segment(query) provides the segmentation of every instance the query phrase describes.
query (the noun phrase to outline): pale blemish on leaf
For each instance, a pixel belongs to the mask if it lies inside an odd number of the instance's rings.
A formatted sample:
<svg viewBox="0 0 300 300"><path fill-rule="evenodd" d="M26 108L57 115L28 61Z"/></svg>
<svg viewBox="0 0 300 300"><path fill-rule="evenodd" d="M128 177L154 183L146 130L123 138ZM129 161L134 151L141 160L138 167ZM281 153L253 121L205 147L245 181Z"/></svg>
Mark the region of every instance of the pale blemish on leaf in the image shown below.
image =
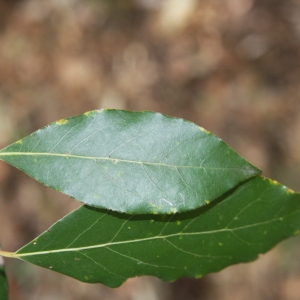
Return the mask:
<svg viewBox="0 0 300 300"><path fill-rule="evenodd" d="M278 181L270 179L269 180L269 181L272 185L277 186L281 186L281 185Z"/></svg>
<svg viewBox="0 0 300 300"><path fill-rule="evenodd" d="M175 214L178 210L175 208L171 208L170 212L171 214Z"/></svg>
<svg viewBox="0 0 300 300"><path fill-rule="evenodd" d="M211 134L212 133L208 131L204 128L200 126L197 128L201 129L199 130L207 134Z"/></svg>
<svg viewBox="0 0 300 300"><path fill-rule="evenodd" d="M92 113L92 111L87 111L89 112L85 112L84 115L87 116L91 115Z"/></svg>
<svg viewBox="0 0 300 300"><path fill-rule="evenodd" d="M55 124L61 126L59 125L63 125L69 122L67 119L63 119L56 121Z"/></svg>
<svg viewBox="0 0 300 300"><path fill-rule="evenodd" d="M295 194L295 191L289 188L286 189L286 190L288 194Z"/></svg>
<svg viewBox="0 0 300 300"><path fill-rule="evenodd" d="M23 140L21 140L23 139L19 140L15 143L18 144L23 144Z"/></svg>

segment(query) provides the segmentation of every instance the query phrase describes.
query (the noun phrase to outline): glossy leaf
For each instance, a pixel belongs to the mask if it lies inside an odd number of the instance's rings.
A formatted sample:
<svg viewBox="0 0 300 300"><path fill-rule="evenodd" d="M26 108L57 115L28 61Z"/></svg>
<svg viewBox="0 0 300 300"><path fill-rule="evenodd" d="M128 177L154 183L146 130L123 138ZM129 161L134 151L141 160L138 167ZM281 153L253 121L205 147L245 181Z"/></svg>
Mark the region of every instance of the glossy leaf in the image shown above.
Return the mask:
<svg viewBox="0 0 300 300"><path fill-rule="evenodd" d="M55 122L0 151L0 158L25 172L42 183L92 206L130 213L172 213L190 210L201 206L215 199L241 182L259 174L259 170L240 157L219 138L190 122L150 112L132 112L116 110L91 111L83 115Z"/></svg>
<svg viewBox="0 0 300 300"><path fill-rule="evenodd" d="M4 267L4 262L2 257L0 257L0 300L8 300L8 286L7 279Z"/></svg>
<svg viewBox="0 0 300 300"><path fill-rule="evenodd" d="M258 254L266 252L277 243L286 238L298 234L300 227L300 195L296 194L284 187L272 181L258 177L237 188L233 193L218 199L209 205L196 210L184 213L169 215L130 215L95 209L83 206L56 223L46 232L18 251L14 256L37 265L54 270L86 282L100 282L111 287L119 286L129 277L145 275L152 275L168 281L172 281L184 276L195 277L200 277L208 273L218 271L232 264L251 261L257 258Z"/></svg>

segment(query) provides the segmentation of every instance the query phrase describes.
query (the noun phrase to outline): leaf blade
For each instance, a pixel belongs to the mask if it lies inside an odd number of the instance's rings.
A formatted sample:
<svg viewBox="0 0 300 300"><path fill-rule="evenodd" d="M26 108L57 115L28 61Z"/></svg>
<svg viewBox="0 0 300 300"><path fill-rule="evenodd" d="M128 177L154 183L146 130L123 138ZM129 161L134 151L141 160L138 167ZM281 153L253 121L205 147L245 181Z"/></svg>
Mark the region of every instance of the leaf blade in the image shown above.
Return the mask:
<svg viewBox="0 0 300 300"><path fill-rule="evenodd" d="M4 266L4 262L2 257L0 257L0 300L8 300L8 284L5 270Z"/></svg>
<svg viewBox="0 0 300 300"><path fill-rule="evenodd" d="M259 254L267 251L280 241L299 232L300 226L300 195L291 193L286 188L271 181L258 177L244 184L232 193L208 205L197 210L179 214L167 215L129 215L94 209L83 206L52 226L49 230L27 245L16 252L17 257L41 266L46 267L86 282L100 282L111 287L119 286L128 278L136 276L151 275L167 281L172 281L184 276L193 277L201 277L208 273L218 271L232 264L254 260Z"/></svg>
<svg viewBox="0 0 300 300"><path fill-rule="evenodd" d="M56 122L5 148L0 151L0 158L25 172L40 182L91 206L135 214L152 213L171 213L192 210L215 199L242 182L258 175L260 171L238 155L220 139L190 122L149 112L131 112L115 110L91 111L83 115Z"/></svg>

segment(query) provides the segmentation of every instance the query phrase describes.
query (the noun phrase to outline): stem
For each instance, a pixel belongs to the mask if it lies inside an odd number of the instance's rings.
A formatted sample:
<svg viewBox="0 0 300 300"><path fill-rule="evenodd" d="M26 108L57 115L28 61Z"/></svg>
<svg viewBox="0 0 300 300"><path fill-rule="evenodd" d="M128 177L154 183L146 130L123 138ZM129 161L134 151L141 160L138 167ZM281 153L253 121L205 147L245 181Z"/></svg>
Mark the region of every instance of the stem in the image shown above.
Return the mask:
<svg viewBox="0 0 300 300"><path fill-rule="evenodd" d="M4 251L0 250L0 256L12 258L17 258L18 256L16 253L12 252Z"/></svg>

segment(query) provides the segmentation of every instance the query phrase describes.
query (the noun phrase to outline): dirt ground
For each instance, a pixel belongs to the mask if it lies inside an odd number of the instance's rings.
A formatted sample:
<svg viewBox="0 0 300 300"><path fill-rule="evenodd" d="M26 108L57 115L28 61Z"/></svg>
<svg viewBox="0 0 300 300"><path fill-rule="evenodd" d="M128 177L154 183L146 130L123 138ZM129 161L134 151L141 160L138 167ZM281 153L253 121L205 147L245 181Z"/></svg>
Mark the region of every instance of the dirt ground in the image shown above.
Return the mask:
<svg viewBox="0 0 300 300"><path fill-rule="evenodd" d="M127 0L46 0L0 0L0 144L1 148L53 121L102 107L136 110L151 110L191 120L216 134L243 156L263 170L263 175L270 177L296 190L300 191L300 0ZM100 284L88 285L56 273L18 261L6 260L12 300L68 300L91 299L142 300L197 300L266 300L300 300L300 238L293 238L281 244L254 262L230 267L217 274L212 274L198 280L182 279L174 283L166 283L150 277L132 278L118 289L110 289ZM43 186L17 170L0 162L0 241L4 249L14 251L35 237L78 205L75 201Z"/></svg>

